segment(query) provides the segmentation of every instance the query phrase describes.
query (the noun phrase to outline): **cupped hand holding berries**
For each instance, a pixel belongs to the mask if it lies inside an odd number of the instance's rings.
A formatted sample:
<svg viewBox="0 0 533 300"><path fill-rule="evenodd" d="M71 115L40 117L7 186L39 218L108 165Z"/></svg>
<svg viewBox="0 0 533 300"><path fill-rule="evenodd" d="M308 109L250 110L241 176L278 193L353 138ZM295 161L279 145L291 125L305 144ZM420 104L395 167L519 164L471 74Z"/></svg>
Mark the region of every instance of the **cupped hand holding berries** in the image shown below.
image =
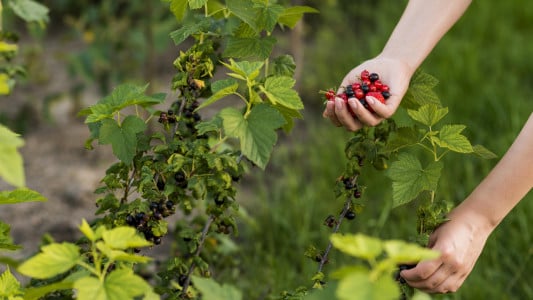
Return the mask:
<svg viewBox="0 0 533 300"><path fill-rule="evenodd" d="M322 116L330 119L332 123L339 127L343 126L350 131L356 131L365 126L376 126L384 119L391 117L398 107L408 87L413 71L408 65L401 61L379 56L363 63L350 71L343 79L337 94L344 94L344 87L352 85L361 81L361 75L364 70L368 70L372 73L379 74L380 82L387 85L391 96L383 104L381 100L367 94L364 99L368 105L366 109L361 102L357 101L357 97L348 98L346 102L342 99L336 96L335 101L328 101Z"/></svg>

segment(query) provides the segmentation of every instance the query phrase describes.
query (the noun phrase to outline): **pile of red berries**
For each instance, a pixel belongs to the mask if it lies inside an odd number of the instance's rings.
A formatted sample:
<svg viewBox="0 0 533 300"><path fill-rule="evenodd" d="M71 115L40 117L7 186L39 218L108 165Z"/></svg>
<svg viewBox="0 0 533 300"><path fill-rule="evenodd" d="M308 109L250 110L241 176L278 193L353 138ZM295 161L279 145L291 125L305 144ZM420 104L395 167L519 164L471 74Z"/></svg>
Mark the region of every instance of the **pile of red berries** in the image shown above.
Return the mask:
<svg viewBox="0 0 533 300"><path fill-rule="evenodd" d="M346 104L349 98L356 98L367 109L371 112L375 112L368 104L366 100L366 96L372 96L382 103L384 103L390 96L389 86L383 83L377 73L371 73L367 70L363 70L358 78L360 81L344 87L344 92L338 94L333 90L328 90L325 94L326 99L329 101L334 101L336 97L342 98ZM349 112L354 116L355 116L349 105L348 108Z"/></svg>

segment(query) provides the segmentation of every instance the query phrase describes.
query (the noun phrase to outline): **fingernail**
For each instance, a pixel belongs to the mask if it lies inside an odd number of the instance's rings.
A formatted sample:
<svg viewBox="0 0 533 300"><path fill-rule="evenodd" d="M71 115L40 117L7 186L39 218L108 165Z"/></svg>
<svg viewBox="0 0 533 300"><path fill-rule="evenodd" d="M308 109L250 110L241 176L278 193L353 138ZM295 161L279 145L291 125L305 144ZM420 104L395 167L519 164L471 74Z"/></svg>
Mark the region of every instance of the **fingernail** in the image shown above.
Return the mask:
<svg viewBox="0 0 533 300"><path fill-rule="evenodd" d="M357 107L357 101L355 99L351 98L348 101L352 109L352 110L357 109L358 105Z"/></svg>
<svg viewBox="0 0 533 300"><path fill-rule="evenodd" d="M375 102L374 98L372 97L367 97L367 102L371 105L373 105Z"/></svg>
<svg viewBox="0 0 533 300"><path fill-rule="evenodd" d="M343 106L341 100L338 98L336 98L335 101L335 106L337 110L342 110Z"/></svg>

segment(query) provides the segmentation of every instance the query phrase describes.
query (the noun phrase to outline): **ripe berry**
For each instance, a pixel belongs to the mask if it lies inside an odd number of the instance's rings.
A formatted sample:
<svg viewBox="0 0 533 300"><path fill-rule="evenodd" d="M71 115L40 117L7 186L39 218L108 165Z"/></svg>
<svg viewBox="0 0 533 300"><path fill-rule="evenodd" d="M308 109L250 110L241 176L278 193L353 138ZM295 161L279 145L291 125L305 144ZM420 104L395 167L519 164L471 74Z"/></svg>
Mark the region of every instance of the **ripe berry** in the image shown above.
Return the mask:
<svg viewBox="0 0 533 300"><path fill-rule="evenodd" d="M356 189L353 194L354 197L356 198L360 198L361 196L362 195L360 190Z"/></svg>
<svg viewBox="0 0 533 300"><path fill-rule="evenodd" d="M365 94L369 92L370 88L369 89L369 85L363 83L361 86L361 89Z"/></svg>
<svg viewBox="0 0 533 300"><path fill-rule="evenodd" d="M389 86L384 84L383 84L381 88L381 91L386 92L390 91L389 90Z"/></svg>
<svg viewBox="0 0 533 300"><path fill-rule="evenodd" d="M381 80L376 80L374 83L375 87L376 85L377 90L382 91L383 83L382 84Z"/></svg>
<svg viewBox="0 0 533 300"><path fill-rule="evenodd" d="M361 80L365 80L368 79L370 74L368 70L363 70L360 74L360 76Z"/></svg>
<svg viewBox="0 0 533 300"><path fill-rule="evenodd" d="M342 99L346 102L348 99L347 95L344 93L340 93L342 94L339 94L336 96Z"/></svg>
<svg viewBox="0 0 533 300"><path fill-rule="evenodd" d="M335 91L334 92L331 88L330 90L328 90L325 94L326 99L332 101L330 100L334 100L335 96L336 96Z"/></svg>
<svg viewBox="0 0 533 300"><path fill-rule="evenodd" d="M372 83L369 87L369 92L375 92L377 91L377 87L373 84Z"/></svg>
<svg viewBox="0 0 533 300"><path fill-rule="evenodd" d="M159 191L163 191L165 186L165 182L163 180L159 179L158 178L157 184L156 184Z"/></svg>
<svg viewBox="0 0 533 300"><path fill-rule="evenodd" d="M151 202L149 206L150 210L154 211L158 209L159 205L159 203L155 202Z"/></svg>
<svg viewBox="0 0 533 300"><path fill-rule="evenodd" d="M353 83L352 85L352 89L355 90L359 89L361 88L361 84L359 83Z"/></svg>
<svg viewBox="0 0 533 300"><path fill-rule="evenodd" d="M161 244L161 237L155 237L153 240L154 244L158 245Z"/></svg>
<svg viewBox="0 0 533 300"><path fill-rule="evenodd" d="M370 76L368 77L371 82L375 82L375 81L379 80L379 75L376 73L372 73L368 75Z"/></svg>
<svg viewBox="0 0 533 300"><path fill-rule="evenodd" d="M171 201L167 201L165 204L166 208L170 210L172 210L174 206L173 202Z"/></svg>
<svg viewBox="0 0 533 300"><path fill-rule="evenodd" d="M335 227L333 226L337 223L335 217L332 215L327 215L329 216L325 219L324 224L326 226L331 227L329 228Z"/></svg>
<svg viewBox="0 0 533 300"><path fill-rule="evenodd" d="M381 93L384 98L386 99L390 98L391 94L390 96L390 92L386 91L382 91Z"/></svg>
<svg viewBox="0 0 533 300"><path fill-rule="evenodd" d="M385 103L385 99L381 93L379 92L369 92L365 95L368 96L370 96L376 98L379 102L384 103ZM366 108L371 112L373 113L375 111L369 106Z"/></svg>
<svg viewBox="0 0 533 300"><path fill-rule="evenodd" d="M345 178L344 180L343 178L343 184L344 182L345 189L353 189L354 187L353 181L349 178Z"/></svg>
<svg viewBox="0 0 533 300"><path fill-rule="evenodd" d="M365 94L361 88L359 88L355 90L354 95L355 93L355 98L360 99L364 98Z"/></svg>
<svg viewBox="0 0 533 300"><path fill-rule="evenodd" d="M354 91L351 85L347 85L345 89L346 89L345 92L347 97L349 98L353 98L355 95L354 96Z"/></svg>
<svg viewBox="0 0 533 300"><path fill-rule="evenodd" d="M136 224L136 220L135 219L132 215L128 215L126 218L126 223L131 226L134 226Z"/></svg>
<svg viewBox="0 0 533 300"><path fill-rule="evenodd" d="M345 217L346 219L351 220L355 219L356 215L354 211L350 210L351 211L346 212Z"/></svg>

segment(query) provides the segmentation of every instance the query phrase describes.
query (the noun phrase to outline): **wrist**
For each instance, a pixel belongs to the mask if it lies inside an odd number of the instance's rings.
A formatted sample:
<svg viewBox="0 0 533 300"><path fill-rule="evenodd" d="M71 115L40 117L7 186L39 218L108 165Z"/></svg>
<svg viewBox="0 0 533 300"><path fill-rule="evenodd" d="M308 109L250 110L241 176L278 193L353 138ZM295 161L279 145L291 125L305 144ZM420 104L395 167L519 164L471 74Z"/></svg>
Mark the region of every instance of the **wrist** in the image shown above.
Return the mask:
<svg viewBox="0 0 533 300"><path fill-rule="evenodd" d="M467 199L448 214L448 217L451 221L464 223L470 230L476 234L481 234L487 236L495 229L501 220L495 219L492 215L487 213L487 211L477 209L475 205L470 205L469 199Z"/></svg>
<svg viewBox="0 0 533 300"><path fill-rule="evenodd" d="M375 57L383 60L387 60L392 62L395 64L400 65L403 70L405 70L407 76L410 79L419 66L419 63L414 62L411 57L406 57L397 52L385 49Z"/></svg>

